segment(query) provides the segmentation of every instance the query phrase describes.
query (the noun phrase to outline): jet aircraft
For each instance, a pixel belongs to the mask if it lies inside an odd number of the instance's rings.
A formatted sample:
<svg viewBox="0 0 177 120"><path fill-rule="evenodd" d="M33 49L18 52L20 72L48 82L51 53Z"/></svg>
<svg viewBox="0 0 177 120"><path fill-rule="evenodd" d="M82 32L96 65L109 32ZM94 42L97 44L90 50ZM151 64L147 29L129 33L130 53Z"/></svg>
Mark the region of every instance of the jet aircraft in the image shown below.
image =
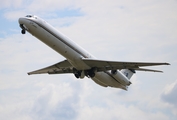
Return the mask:
<svg viewBox="0 0 177 120"><path fill-rule="evenodd" d="M143 68L142 67L148 66L165 65L169 65L169 63L157 63L135 62L116 61L100 60L96 58L77 44L73 41L64 35L44 20L34 15L27 15L24 17L19 18L19 24L22 30L21 31L22 34L25 34L26 32L27 31L34 36L60 54L66 58L66 59L53 65L34 71L28 73L28 75L37 74L42 74L46 73L51 74L63 74L70 73L74 74L76 78L78 78L83 79L85 76L92 79L94 82L101 86L106 87L110 87L119 88L125 90L127 90L129 85L131 84L130 79L135 72L138 71L163 72L162 71Z"/></svg>

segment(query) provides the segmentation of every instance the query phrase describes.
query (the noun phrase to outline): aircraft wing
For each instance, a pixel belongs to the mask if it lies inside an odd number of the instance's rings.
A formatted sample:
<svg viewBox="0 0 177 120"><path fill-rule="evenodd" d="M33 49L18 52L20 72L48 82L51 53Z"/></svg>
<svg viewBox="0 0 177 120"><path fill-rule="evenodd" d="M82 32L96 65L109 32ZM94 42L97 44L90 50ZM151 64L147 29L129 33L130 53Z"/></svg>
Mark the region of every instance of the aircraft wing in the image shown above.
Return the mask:
<svg viewBox="0 0 177 120"><path fill-rule="evenodd" d="M128 62L112 61L99 60L95 59L90 59L86 58L88 59L83 59L84 62L91 67L93 67L97 68L97 71L105 71L109 70L126 69L132 69L142 71L160 72L161 72L163 71L153 70L141 68L140 67L150 66L165 65L171 65L168 63L154 63L138 62Z"/></svg>
<svg viewBox="0 0 177 120"><path fill-rule="evenodd" d="M28 73L28 75L37 74L46 74L44 73L53 74L58 74L69 73L73 73L72 65L66 60L60 62L45 68L34 71Z"/></svg>
<svg viewBox="0 0 177 120"><path fill-rule="evenodd" d="M163 72L158 70L154 70L142 68L139 67L151 66L162 65L169 65L169 63L154 63L138 62L127 62L111 61L102 60L92 59L82 59L86 64L93 68L96 67L98 72L103 71L122 69L132 69L140 71L144 71L157 72ZM73 73L73 66L66 60L60 62L45 68L34 71L28 73L28 75L37 74L46 74L44 73L53 74L60 74L69 73Z"/></svg>

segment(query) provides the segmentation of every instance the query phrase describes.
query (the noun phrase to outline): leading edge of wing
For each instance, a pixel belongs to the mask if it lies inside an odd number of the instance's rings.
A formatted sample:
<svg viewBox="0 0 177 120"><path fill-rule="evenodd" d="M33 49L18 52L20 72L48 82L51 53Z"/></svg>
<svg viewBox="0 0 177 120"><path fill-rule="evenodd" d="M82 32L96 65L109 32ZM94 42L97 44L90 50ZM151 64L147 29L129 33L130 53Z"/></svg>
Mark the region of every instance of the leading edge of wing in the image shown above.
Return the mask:
<svg viewBox="0 0 177 120"><path fill-rule="evenodd" d="M44 73L53 74L59 74L68 73L72 73L73 72L71 64L66 60L62 61L53 65L47 67L37 70L33 71L28 73L28 75L37 74L46 74Z"/></svg>
<svg viewBox="0 0 177 120"><path fill-rule="evenodd" d="M149 66L165 65L171 65L168 63L160 63L156 62L158 63L154 62L156 63L151 62L153 63L149 62L130 62L114 61L99 60L97 59L91 59L85 58L87 59L83 59L84 62L91 67L96 67L102 71L103 70L108 70L123 69L130 69L142 67Z"/></svg>

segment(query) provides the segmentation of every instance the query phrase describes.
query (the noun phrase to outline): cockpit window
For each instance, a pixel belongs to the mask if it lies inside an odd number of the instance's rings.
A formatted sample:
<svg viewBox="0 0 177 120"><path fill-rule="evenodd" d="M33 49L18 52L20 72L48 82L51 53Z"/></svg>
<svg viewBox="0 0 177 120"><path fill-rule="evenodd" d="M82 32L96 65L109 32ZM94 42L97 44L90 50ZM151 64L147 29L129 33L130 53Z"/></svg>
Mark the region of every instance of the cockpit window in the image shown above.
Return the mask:
<svg viewBox="0 0 177 120"><path fill-rule="evenodd" d="M26 15L26 17L30 17L29 18L33 16L31 15Z"/></svg>
<svg viewBox="0 0 177 120"><path fill-rule="evenodd" d="M37 19L37 16L33 15L27 15L24 17L33 18Z"/></svg>

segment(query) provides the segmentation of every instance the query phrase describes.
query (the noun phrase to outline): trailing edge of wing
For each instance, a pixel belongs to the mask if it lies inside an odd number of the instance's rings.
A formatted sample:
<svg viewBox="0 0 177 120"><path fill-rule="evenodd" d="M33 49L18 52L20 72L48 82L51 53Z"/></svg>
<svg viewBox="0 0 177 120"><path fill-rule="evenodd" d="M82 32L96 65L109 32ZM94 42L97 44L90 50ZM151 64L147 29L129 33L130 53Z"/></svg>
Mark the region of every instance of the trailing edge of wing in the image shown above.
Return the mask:
<svg viewBox="0 0 177 120"><path fill-rule="evenodd" d="M171 65L168 63L154 63L138 62L129 62L113 61L98 60L96 59L83 59L84 62L91 67L95 67L98 68L98 71L116 70L117 69L135 69L143 71L156 71L157 73L157 70L151 70L140 68L139 67L151 66L162 65ZM159 70L158 72L160 72Z"/></svg>
<svg viewBox="0 0 177 120"><path fill-rule="evenodd" d="M57 63L48 67L43 68L35 71L29 72L28 75L37 74L46 74L44 73L53 74L58 74L69 73L73 73L73 70L71 64L66 60L63 61L58 63Z"/></svg>

